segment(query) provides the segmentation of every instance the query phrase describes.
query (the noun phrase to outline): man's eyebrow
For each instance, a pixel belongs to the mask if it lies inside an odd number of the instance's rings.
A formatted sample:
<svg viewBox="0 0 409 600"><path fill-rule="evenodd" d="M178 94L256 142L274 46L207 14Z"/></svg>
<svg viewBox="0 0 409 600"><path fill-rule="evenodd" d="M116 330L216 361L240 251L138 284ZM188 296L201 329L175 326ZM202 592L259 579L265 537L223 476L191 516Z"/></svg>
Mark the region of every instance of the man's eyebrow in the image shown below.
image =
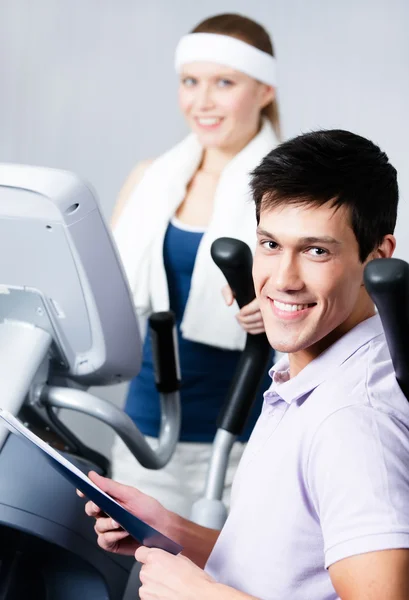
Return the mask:
<svg viewBox="0 0 409 600"><path fill-rule="evenodd" d="M266 230L263 229L259 227L257 227L257 235L273 238L274 237L271 233Z"/></svg>
<svg viewBox="0 0 409 600"><path fill-rule="evenodd" d="M311 244L321 243L330 244L335 244L340 245L341 241L337 240L334 238L330 236L324 236L320 237L308 236L310 237L305 237L300 239L300 243Z"/></svg>
<svg viewBox="0 0 409 600"><path fill-rule="evenodd" d="M301 238L298 240L300 244L320 244L320 243L341 245L341 242L330 236L309 236ZM276 236L272 233L265 230L261 228L257 228L257 235L267 237L271 239L276 239Z"/></svg>

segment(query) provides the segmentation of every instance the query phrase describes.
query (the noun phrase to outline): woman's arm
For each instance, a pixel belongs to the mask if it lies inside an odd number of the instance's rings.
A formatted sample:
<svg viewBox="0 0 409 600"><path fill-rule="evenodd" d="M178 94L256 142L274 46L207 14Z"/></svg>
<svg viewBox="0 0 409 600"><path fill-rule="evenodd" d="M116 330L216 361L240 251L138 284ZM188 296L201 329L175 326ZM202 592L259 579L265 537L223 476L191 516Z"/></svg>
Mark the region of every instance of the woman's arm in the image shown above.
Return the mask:
<svg viewBox="0 0 409 600"><path fill-rule="evenodd" d="M122 212L128 201L133 190L140 182L148 167L152 164L153 160L151 159L142 161L136 165L136 167L132 170L121 189L112 214L111 221L112 230L115 227Z"/></svg>

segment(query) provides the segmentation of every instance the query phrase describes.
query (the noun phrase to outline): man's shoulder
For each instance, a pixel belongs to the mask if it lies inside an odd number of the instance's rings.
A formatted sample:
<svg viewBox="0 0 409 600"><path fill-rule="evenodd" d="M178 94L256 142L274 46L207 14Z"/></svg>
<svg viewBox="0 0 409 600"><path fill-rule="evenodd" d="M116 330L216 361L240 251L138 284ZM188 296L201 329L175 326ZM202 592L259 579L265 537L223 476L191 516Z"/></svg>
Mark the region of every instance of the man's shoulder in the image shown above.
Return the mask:
<svg viewBox="0 0 409 600"><path fill-rule="evenodd" d="M322 499L325 474L331 472L337 476L331 481L334 489L353 483L352 487L371 490L375 497L374 482L378 482L378 489L389 490L393 493L401 485L401 474L405 472L409 459L409 404L397 383L386 341L382 334L360 348L338 368L331 375L315 392L315 415L310 421L307 451L308 479L312 488L319 483L322 487L316 498L317 502ZM405 481L409 486L409 479L405 476Z"/></svg>
<svg viewBox="0 0 409 600"><path fill-rule="evenodd" d="M327 379L313 391L309 399L309 411L316 414L316 426L341 410L345 413L339 418L354 418L357 409L362 408L380 412L402 420L409 425L409 404L402 392L396 379L392 362L384 334L373 339L358 349L341 364L332 371Z"/></svg>

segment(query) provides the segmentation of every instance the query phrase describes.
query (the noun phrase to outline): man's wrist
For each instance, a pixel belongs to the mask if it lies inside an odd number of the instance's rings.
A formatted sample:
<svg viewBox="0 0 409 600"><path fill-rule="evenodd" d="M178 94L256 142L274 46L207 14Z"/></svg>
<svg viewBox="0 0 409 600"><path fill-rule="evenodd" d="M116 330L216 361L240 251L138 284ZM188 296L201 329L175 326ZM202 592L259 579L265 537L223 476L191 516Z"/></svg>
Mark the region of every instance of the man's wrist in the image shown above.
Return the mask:
<svg viewBox="0 0 409 600"><path fill-rule="evenodd" d="M181 538L183 535L183 518L176 513L170 511L158 502L158 508L153 512L154 516L150 523L151 525L161 533L178 544L183 545Z"/></svg>
<svg viewBox="0 0 409 600"><path fill-rule="evenodd" d="M183 548L182 554L191 560L203 570L220 532L209 528L204 527L167 510L163 518L163 523L161 531L171 539L180 544Z"/></svg>
<svg viewBox="0 0 409 600"><path fill-rule="evenodd" d="M163 523L164 533L179 544L183 545L183 539L185 536L185 531L188 525L189 521L188 521L176 513L169 511L165 509L163 519Z"/></svg>

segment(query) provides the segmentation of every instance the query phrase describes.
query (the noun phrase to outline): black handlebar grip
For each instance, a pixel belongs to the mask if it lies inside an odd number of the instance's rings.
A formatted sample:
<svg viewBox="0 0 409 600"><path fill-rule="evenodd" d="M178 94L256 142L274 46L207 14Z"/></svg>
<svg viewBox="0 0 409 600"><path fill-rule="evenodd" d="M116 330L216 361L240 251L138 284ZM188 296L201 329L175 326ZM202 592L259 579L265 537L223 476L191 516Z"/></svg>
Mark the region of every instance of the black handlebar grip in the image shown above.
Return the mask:
<svg viewBox="0 0 409 600"><path fill-rule="evenodd" d="M226 401L219 415L217 423L218 427L236 435L241 435L255 399L258 387L266 372L271 350L267 337L263 333L258 335L247 335L246 344L241 356L228 392ZM224 237L214 241L211 248L211 255L214 261L223 273L234 294L240 308L246 305L254 299L255 295L252 273L253 258L249 246L240 240Z"/></svg>
<svg viewBox="0 0 409 600"><path fill-rule="evenodd" d="M161 393L171 393L180 389L180 371L175 321L175 317L172 311L154 312L149 318L149 325L152 344L153 361L155 374L155 382L157 390Z"/></svg>
<svg viewBox="0 0 409 600"><path fill-rule="evenodd" d="M211 247L211 256L216 265L220 268L233 292L240 309L253 300L255 296L254 287L252 276L252 264L253 260L251 251L247 244L239 240L233 238L223 237L214 241Z"/></svg>
<svg viewBox="0 0 409 600"><path fill-rule="evenodd" d="M239 360L227 397L227 399L218 417L217 426L235 435L239 436L243 431L255 400L258 389L267 371L269 364L271 352L271 347L265 333L255 335L247 335L246 345Z"/></svg>
<svg viewBox="0 0 409 600"><path fill-rule="evenodd" d="M392 259L375 259L368 263L364 271L364 282L367 290L378 310L381 319L393 364L396 378L405 396L409 401L409 308L409 264L402 260L390 258Z"/></svg>

